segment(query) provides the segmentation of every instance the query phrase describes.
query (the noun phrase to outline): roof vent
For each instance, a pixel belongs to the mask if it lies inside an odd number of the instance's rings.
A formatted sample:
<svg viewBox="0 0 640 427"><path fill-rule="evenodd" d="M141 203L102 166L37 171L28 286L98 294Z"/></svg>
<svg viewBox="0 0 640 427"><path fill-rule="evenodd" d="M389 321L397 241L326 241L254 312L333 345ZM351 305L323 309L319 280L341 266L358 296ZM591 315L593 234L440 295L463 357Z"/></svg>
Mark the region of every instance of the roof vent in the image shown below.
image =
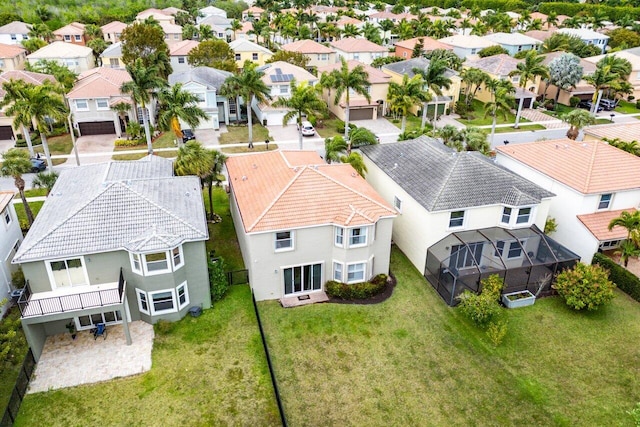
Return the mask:
<svg viewBox="0 0 640 427"><path fill-rule="evenodd" d="M351 176L355 178L356 176L357 178L357 173L356 172L352 172Z"/></svg>
<svg viewBox="0 0 640 427"><path fill-rule="evenodd" d="M257 169L257 165L255 163L252 165L253 169Z"/></svg>
<svg viewBox="0 0 640 427"><path fill-rule="evenodd" d="M582 146L582 147L587 148L588 146L588 144L587 143L583 143Z"/></svg>
<svg viewBox="0 0 640 427"><path fill-rule="evenodd" d="M247 176L243 175L241 179L243 180L241 181L246 181L247 180Z"/></svg>
<svg viewBox="0 0 640 427"><path fill-rule="evenodd" d="M294 173L295 172L298 172L298 167L297 166L293 168Z"/></svg>
<svg viewBox="0 0 640 427"><path fill-rule="evenodd" d="M191 195L189 191L187 191L186 193L185 191L185 196L187 197L191 197L189 196Z"/></svg>

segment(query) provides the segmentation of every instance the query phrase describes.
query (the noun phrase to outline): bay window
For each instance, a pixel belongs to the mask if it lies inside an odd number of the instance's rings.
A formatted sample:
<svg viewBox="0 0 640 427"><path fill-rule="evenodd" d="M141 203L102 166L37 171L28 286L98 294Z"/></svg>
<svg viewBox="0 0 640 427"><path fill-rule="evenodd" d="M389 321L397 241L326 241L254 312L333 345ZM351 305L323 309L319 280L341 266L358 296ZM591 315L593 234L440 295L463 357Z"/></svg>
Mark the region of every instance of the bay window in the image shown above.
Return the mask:
<svg viewBox="0 0 640 427"><path fill-rule="evenodd" d="M166 251L161 251L150 253L130 253L130 259L132 271L140 275L148 276L167 273L180 269L184 264L184 258L181 245Z"/></svg>
<svg viewBox="0 0 640 427"><path fill-rule="evenodd" d="M347 269L347 283L352 283L363 282L365 279L366 265L367 265L366 261L361 263L348 264Z"/></svg>
<svg viewBox="0 0 640 427"><path fill-rule="evenodd" d="M146 291L136 288L136 293L139 311L142 313L154 316L159 315L176 312L188 306L190 302L187 282L183 282L175 288L164 289L153 291Z"/></svg>
<svg viewBox="0 0 640 427"><path fill-rule="evenodd" d="M350 229L349 240L349 246L362 246L367 244L367 227L361 227L359 228L354 228Z"/></svg>

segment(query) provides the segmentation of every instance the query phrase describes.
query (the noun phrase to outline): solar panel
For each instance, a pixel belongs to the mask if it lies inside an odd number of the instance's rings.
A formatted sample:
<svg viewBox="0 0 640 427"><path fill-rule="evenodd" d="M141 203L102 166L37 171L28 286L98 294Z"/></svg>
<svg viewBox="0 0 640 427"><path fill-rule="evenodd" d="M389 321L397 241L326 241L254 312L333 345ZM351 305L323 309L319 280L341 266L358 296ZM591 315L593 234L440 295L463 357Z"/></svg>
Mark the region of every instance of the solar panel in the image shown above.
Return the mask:
<svg viewBox="0 0 640 427"><path fill-rule="evenodd" d="M276 80L277 76L275 75L271 75L270 77L272 82L277 82L277 78Z"/></svg>
<svg viewBox="0 0 640 427"><path fill-rule="evenodd" d="M275 71L275 72L277 75L281 75L282 73L282 72L280 68L276 68Z"/></svg>

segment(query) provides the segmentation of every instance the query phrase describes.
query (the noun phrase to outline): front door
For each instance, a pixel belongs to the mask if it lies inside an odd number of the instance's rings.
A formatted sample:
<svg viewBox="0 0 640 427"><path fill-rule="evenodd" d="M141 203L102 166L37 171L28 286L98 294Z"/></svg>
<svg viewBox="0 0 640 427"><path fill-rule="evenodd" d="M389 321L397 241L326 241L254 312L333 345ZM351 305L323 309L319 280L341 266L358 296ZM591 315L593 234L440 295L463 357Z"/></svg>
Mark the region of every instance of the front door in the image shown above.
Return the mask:
<svg viewBox="0 0 640 427"><path fill-rule="evenodd" d="M322 277L322 263L291 267L283 269L284 277L284 294L286 295L316 291L321 289Z"/></svg>

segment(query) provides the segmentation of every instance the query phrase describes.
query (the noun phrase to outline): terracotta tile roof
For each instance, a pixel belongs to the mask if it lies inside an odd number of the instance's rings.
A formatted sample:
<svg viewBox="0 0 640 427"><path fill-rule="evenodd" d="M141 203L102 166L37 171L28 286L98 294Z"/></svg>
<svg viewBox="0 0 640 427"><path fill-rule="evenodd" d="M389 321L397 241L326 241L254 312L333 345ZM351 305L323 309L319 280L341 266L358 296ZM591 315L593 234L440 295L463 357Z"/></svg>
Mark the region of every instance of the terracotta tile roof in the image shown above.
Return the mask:
<svg viewBox="0 0 640 427"><path fill-rule="evenodd" d="M0 212L4 210L12 201L14 197L15 193L12 191L0 191Z"/></svg>
<svg viewBox="0 0 640 427"><path fill-rule="evenodd" d="M586 134L602 140L603 138L612 139L618 139L625 142L638 141L640 142L640 122L630 122L630 123L595 126L590 127L584 131Z"/></svg>
<svg viewBox="0 0 640 427"><path fill-rule="evenodd" d="M388 49L365 39L353 38L346 38L334 41L330 43L333 47L340 50L344 52L354 53L361 52L388 52Z"/></svg>
<svg viewBox="0 0 640 427"><path fill-rule="evenodd" d="M191 50L199 46L199 41L189 40L181 40L183 41L176 42L169 45L170 56L188 55Z"/></svg>
<svg viewBox="0 0 640 427"><path fill-rule="evenodd" d="M103 33L121 33L127 26L128 25L120 21L113 21L100 27Z"/></svg>
<svg viewBox="0 0 640 427"><path fill-rule="evenodd" d="M555 31L553 30L531 30L524 33L525 35L543 42L547 39L552 36Z"/></svg>
<svg viewBox="0 0 640 427"><path fill-rule="evenodd" d="M78 80L71 91L67 94L67 98L72 99L85 98L106 97L121 96L120 88L124 82L129 82L131 78L126 70L102 67L91 69L79 75Z"/></svg>
<svg viewBox="0 0 640 427"><path fill-rule="evenodd" d="M242 23L242 28L236 32L241 34L244 33L248 33L248 32L253 30L253 25L251 21L247 21L247 22Z"/></svg>
<svg viewBox="0 0 640 427"><path fill-rule="evenodd" d="M165 34L182 34L182 27L179 25L174 24L164 21L160 21L159 24Z"/></svg>
<svg viewBox="0 0 640 427"><path fill-rule="evenodd" d="M363 21L362 21L358 19L346 16L341 17L336 23L337 28L338 27L342 27L347 24L349 24L357 26L363 24Z"/></svg>
<svg viewBox="0 0 640 427"><path fill-rule="evenodd" d="M252 6L245 10L245 12L250 13L261 13L265 12L265 10L259 7L255 6Z"/></svg>
<svg viewBox="0 0 640 427"><path fill-rule="evenodd" d="M12 45L4 44L0 43L0 58L13 58L27 51L26 50L26 49L18 45Z"/></svg>
<svg viewBox="0 0 640 427"><path fill-rule="evenodd" d="M344 226L354 226L375 223L379 218L395 216L395 211L378 195L374 189L347 164L325 164L315 151L274 151L230 158L226 162L230 183L235 195L246 232L256 232L299 228L317 225L332 224Z"/></svg>
<svg viewBox="0 0 640 427"><path fill-rule="evenodd" d="M620 226L615 226L612 230L608 230L608 226L611 221L619 216L624 211L632 213L637 210L634 208L600 212L591 214L579 215L577 217L584 225L599 241L603 241L623 239L627 238L628 231L624 228Z"/></svg>
<svg viewBox="0 0 640 427"><path fill-rule="evenodd" d="M299 52L305 54L315 53L318 54L324 54L335 53L335 51L326 46L319 43L313 40L305 39L286 44L281 47L283 50L295 52Z"/></svg>
<svg viewBox="0 0 640 427"><path fill-rule="evenodd" d="M29 24L19 21L13 21L5 25L0 26L0 34L26 34L31 30L32 26Z"/></svg>
<svg viewBox="0 0 640 427"><path fill-rule="evenodd" d="M506 54L497 55L471 60L466 60L463 65L470 68L477 68L495 76L503 76L507 75L512 71L517 69L517 64L523 62L523 60L514 58Z"/></svg>
<svg viewBox="0 0 640 427"><path fill-rule="evenodd" d="M401 47L406 49L413 50L415 46L418 42L418 40L422 40L423 46L423 51L430 51L438 49L449 50L453 50L453 47L430 37L418 37L397 42L395 45L397 47Z"/></svg>
<svg viewBox="0 0 640 427"><path fill-rule="evenodd" d="M380 83L381 84L388 83L392 77L378 69L362 63L356 60L350 60L346 62L350 71L351 70L359 65L363 66L364 70L368 73L368 77L369 83L374 84ZM327 66L319 67L317 71L319 76L323 73L329 73L334 70L340 69L342 63L335 63Z"/></svg>
<svg viewBox="0 0 640 427"><path fill-rule="evenodd" d="M640 188L640 157L635 156L600 141L587 141L579 142L567 139L560 139L502 146L497 148L498 153L512 158L584 194L590 194Z"/></svg>
<svg viewBox="0 0 640 427"><path fill-rule="evenodd" d="M439 39L440 42L453 46L468 49L476 48L480 49L485 48L491 46L497 45L497 43L491 41L479 36L473 35L455 35Z"/></svg>
<svg viewBox="0 0 640 427"><path fill-rule="evenodd" d="M11 70L0 73L0 98L4 98L5 92L3 88L2 89L2 84L11 80L23 80L24 82L39 85L46 81L57 82L54 76L46 74L27 71L21 70Z"/></svg>
<svg viewBox="0 0 640 427"><path fill-rule="evenodd" d="M92 56L93 52L91 48L61 41L56 41L44 47L27 56L28 59L37 60L39 59L52 60L60 58L83 58Z"/></svg>
<svg viewBox="0 0 640 427"><path fill-rule="evenodd" d="M75 22L71 23L56 30L52 32L56 35L83 35L85 31L85 25L81 23Z"/></svg>

